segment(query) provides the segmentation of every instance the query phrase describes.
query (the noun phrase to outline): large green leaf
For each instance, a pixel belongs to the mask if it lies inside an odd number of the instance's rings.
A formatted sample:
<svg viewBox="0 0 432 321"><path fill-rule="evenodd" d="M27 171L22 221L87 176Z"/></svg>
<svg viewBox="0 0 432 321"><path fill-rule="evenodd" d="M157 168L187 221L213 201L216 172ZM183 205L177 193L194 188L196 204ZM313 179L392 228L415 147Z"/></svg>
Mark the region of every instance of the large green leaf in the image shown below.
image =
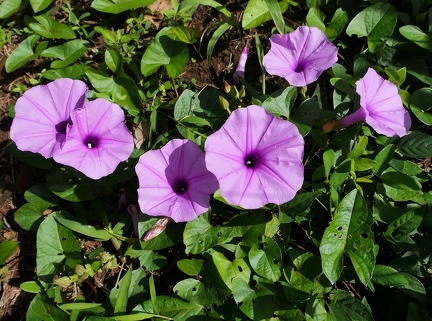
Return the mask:
<svg viewBox="0 0 432 321"><path fill-rule="evenodd" d="M36 35L31 35L20 43L18 47L11 54L6 61L5 66L5 70L9 73L13 72L21 67L27 62L33 60L38 57L43 50L47 47L48 43L47 41L43 41L37 45L33 52L33 48L40 38L40 36Z"/></svg>
<svg viewBox="0 0 432 321"><path fill-rule="evenodd" d="M357 190L353 190L343 198L336 210L332 221L325 231L320 246L320 251L322 259L322 265L323 271L331 283L335 283L339 278L343 267L343 253L345 252L350 258L357 274L363 284L367 285L371 277L375 263L373 234L370 228L372 221L372 216L368 209L365 201L361 195Z"/></svg>
<svg viewBox="0 0 432 321"><path fill-rule="evenodd" d="M122 281L119 285L119 292L115 301L114 311L114 315L121 315L125 313L127 308L128 301L129 295L129 290L132 278L132 266L130 266L128 270L122 279Z"/></svg>
<svg viewBox="0 0 432 321"><path fill-rule="evenodd" d="M204 315L206 315L205 308L204 306L196 303L190 302L186 302L183 300L173 297L158 295L156 298L156 303L158 307L159 313L164 316L173 318L176 321L183 321L190 320L201 317L202 320ZM153 311L152 302L149 300L143 303L145 311Z"/></svg>
<svg viewBox="0 0 432 321"><path fill-rule="evenodd" d="M222 279L225 283L229 289L232 289L232 280L235 278L243 279L245 282L249 282L251 271L245 261L241 258L233 260L232 262L227 259L223 254L215 251L212 255L213 261Z"/></svg>
<svg viewBox="0 0 432 321"><path fill-rule="evenodd" d="M248 254L249 261L252 267L257 274L274 282L278 281L281 275L281 265L282 261L280 249L279 247L273 239L269 237L266 237L264 246L263 250L259 249L254 243Z"/></svg>
<svg viewBox="0 0 432 321"><path fill-rule="evenodd" d="M91 6L92 8L101 12L116 14L129 10L147 6L156 0L93 0Z"/></svg>
<svg viewBox="0 0 432 321"><path fill-rule="evenodd" d="M407 25L400 28L399 27L399 31L401 35L413 42L419 46L430 51L432 51L432 40L431 36L423 32L419 27L412 25Z"/></svg>
<svg viewBox="0 0 432 321"><path fill-rule="evenodd" d="M33 299L28 307L26 315L26 320L34 320L55 321L65 321L70 320L69 314L59 308L47 300L39 292Z"/></svg>
<svg viewBox="0 0 432 321"><path fill-rule="evenodd" d="M58 225L55 219L57 212L50 215L41 223L37 232L36 245L37 249L36 258L36 266L39 279L43 284L47 284L51 283L56 272L60 265L67 257L76 255L72 250L77 250L76 245L78 244L73 234L71 230ZM78 245L78 251L81 247Z"/></svg>
<svg viewBox="0 0 432 321"><path fill-rule="evenodd" d="M252 0L248 2L248 3L243 14L242 19L242 25L243 29L249 29L254 28L259 26L263 23L272 19L272 18L265 0ZM285 12L288 8L289 1L281 1L279 4L281 12Z"/></svg>
<svg viewBox="0 0 432 321"><path fill-rule="evenodd" d="M43 212L51 205L45 201L33 201L35 202L28 203L23 205L15 212L14 217L15 220L21 228L31 231L36 231L40 224L43 220Z"/></svg>
<svg viewBox="0 0 432 321"><path fill-rule="evenodd" d="M375 321L370 311L369 307L364 304L356 298L352 296L347 292L342 290L336 290L332 296L331 294L331 302L329 305L330 314L334 320L341 321L350 321L354 320L359 321Z"/></svg>
<svg viewBox="0 0 432 321"><path fill-rule="evenodd" d="M413 158L425 158L432 157L432 136L424 133L418 132L411 132L411 133L403 137L399 142L397 146L400 152L405 156Z"/></svg>
<svg viewBox="0 0 432 321"><path fill-rule="evenodd" d="M139 96L137 87L133 80L129 78L111 77L107 76L96 70L92 69L87 69L86 74L94 88L101 93L108 95L114 102L124 108L129 114L133 116L137 116L141 110L141 102Z"/></svg>
<svg viewBox="0 0 432 321"><path fill-rule="evenodd" d="M81 57L82 55L87 49L89 42L85 40L78 39L72 40L66 43L61 45L48 48L44 50L41 54L42 57L59 59L62 61L53 61L51 64L51 68L63 68L71 64Z"/></svg>
<svg viewBox="0 0 432 321"><path fill-rule="evenodd" d="M262 106L268 111L276 116L283 116L289 119L292 108L297 97L297 88L292 86L287 87L279 90L273 93L263 102Z"/></svg>
<svg viewBox="0 0 432 321"><path fill-rule="evenodd" d="M397 172L388 171L381 175L381 179L387 196L392 199L396 201L408 201L414 198L423 194L422 189L422 185L414 178L412 176Z"/></svg>
<svg viewBox="0 0 432 321"><path fill-rule="evenodd" d="M187 44L179 40L175 33L170 33L171 27L167 27L158 32L158 33L144 53L141 62L141 71L144 76L148 76L156 72L161 66L165 66L168 74L170 77L174 78L181 74L189 60L189 54Z"/></svg>
<svg viewBox="0 0 432 321"><path fill-rule="evenodd" d="M419 293L426 294L426 291L422 283L415 277L409 274L404 272L400 272L393 268L385 265L377 264L373 274L372 281L385 286L392 287L397 287L407 289Z"/></svg>
<svg viewBox="0 0 432 321"><path fill-rule="evenodd" d="M36 33L46 38L71 39L77 38L76 37L75 33L71 27L65 24L58 22L49 16L45 15L32 16L34 17L25 16L24 20L31 30L32 30Z"/></svg>
<svg viewBox="0 0 432 321"><path fill-rule="evenodd" d="M36 13L45 9L54 1L52 0L30 0L30 4L34 12Z"/></svg>
<svg viewBox="0 0 432 321"><path fill-rule="evenodd" d="M198 254L208 249L216 243L216 231L210 223L209 220L209 215L210 214L206 213L187 223L185 228L183 237L183 241L186 247L186 253Z"/></svg>
<svg viewBox="0 0 432 321"><path fill-rule="evenodd" d="M355 16L348 26L346 31L349 36L356 35L359 37L367 37L369 50L372 52L376 52L381 46L384 38L388 37L392 34L397 22L398 12L392 5L386 2L381 2L368 7Z"/></svg>
<svg viewBox="0 0 432 321"><path fill-rule="evenodd" d="M90 237L94 238L98 240L108 240L113 236L105 230L103 229L98 229L91 225L86 224L82 224L76 221L71 220L59 217L55 217L56 221L67 228L71 230L84 235Z"/></svg>
<svg viewBox="0 0 432 321"><path fill-rule="evenodd" d="M11 16L12 15L19 10L22 1L20 0L4 0L4 1L0 3L0 19L4 19Z"/></svg>

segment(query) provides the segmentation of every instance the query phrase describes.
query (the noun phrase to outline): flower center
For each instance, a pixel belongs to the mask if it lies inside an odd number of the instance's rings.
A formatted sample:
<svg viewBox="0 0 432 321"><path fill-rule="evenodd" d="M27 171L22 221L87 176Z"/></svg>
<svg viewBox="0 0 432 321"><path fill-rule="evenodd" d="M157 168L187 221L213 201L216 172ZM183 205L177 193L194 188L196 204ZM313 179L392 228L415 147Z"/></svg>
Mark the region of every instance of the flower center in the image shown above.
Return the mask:
<svg viewBox="0 0 432 321"><path fill-rule="evenodd" d="M247 156L246 156L244 160L244 163L246 167L253 168L259 163L258 159L255 155L251 154Z"/></svg>
<svg viewBox="0 0 432 321"><path fill-rule="evenodd" d="M66 134L67 125L69 124L70 126L72 123L70 117L69 119L61 122L56 125L55 126L56 132L62 134Z"/></svg>
<svg viewBox="0 0 432 321"><path fill-rule="evenodd" d="M179 179L174 183L172 187L174 192L177 194L184 194L188 189L188 185L185 179Z"/></svg>
<svg viewBox="0 0 432 321"><path fill-rule="evenodd" d="M87 148L92 149L97 147L99 142L98 143L98 139L94 137L88 137L84 140L84 144Z"/></svg>
<svg viewBox="0 0 432 321"><path fill-rule="evenodd" d="M300 73L298 72L303 72L305 68L305 66L300 62L299 62L295 69L295 72Z"/></svg>

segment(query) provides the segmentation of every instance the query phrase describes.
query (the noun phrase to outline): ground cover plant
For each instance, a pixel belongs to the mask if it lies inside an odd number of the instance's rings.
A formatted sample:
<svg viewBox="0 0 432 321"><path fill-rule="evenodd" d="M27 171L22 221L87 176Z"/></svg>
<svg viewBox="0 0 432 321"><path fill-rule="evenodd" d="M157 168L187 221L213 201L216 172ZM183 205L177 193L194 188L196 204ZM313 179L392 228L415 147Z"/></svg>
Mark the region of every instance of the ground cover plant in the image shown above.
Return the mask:
<svg viewBox="0 0 432 321"><path fill-rule="evenodd" d="M1 206L0 261L0 319L9 320L309 320L432 320L432 281L432 200L430 168L432 153L432 78L429 71L432 57L432 7L429 0L382 1L378 0L281 0L224 1L204 0L79 0L1 0L0 5Z"/></svg>

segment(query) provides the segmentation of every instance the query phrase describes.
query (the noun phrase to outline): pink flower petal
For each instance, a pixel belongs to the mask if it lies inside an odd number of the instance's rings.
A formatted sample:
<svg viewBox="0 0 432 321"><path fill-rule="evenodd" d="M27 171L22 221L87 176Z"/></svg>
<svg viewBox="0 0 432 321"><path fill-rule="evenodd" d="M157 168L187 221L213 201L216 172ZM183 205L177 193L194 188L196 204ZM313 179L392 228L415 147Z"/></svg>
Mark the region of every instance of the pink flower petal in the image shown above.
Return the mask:
<svg viewBox="0 0 432 321"><path fill-rule="evenodd" d="M294 31L288 34L282 35L275 34L270 37L271 49L264 57L263 62L266 69L269 74L276 75L285 78L291 85L299 87L305 86L317 80L323 71L333 66L337 61L337 48L328 40L323 32L317 28L313 27L301 26Z"/></svg>
<svg viewBox="0 0 432 321"><path fill-rule="evenodd" d="M82 81L62 78L54 81L46 85L42 85L34 87L25 92L18 100L15 107L15 117L12 124L10 134L12 139L20 150L38 153L47 158L51 157L59 152L65 140L66 129L67 125L70 121L71 112L76 108L80 108L84 105L87 86Z"/></svg>
<svg viewBox="0 0 432 321"><path fill-rule="evenodd" d="M377 133L391 137L395 135L401 137L407 134L411 125L411 119L408 112L403 106L402 101L398 93L397 86L383 78L373 69L369 68L367 72L363 78L356 82L356 90L360 97L360 109L354 113L343 118L340 122L340 126L346 127L358 121L365 120L367 124L371 126Z"/></svg>
<svg viewBox="0 0 432 321"><path fill-rule="evenodd" d="M139 179L139 185L138 194L140 207L143 212L149 215L156 216L167 216L178 222L190 221L209 209L210 195L218 189L218 183L215 176L207 170L205 165L204 156L198 145L188 140L173 139L162 148L158 150L151 150L142 155L136 167L136 171Z"/></svg>
<svg viewBox="0 0 432 321"><path fill-rule="evenodd" d="M282 204L292 199L297 191L302 187L304 172L302 163L304 146L304 142L295 125L289 122L275 117L259 106L252 105L248 107L235 110L220 129L207 138L205 146L207 167L215 174L219 181L221 194L229 203L249 209L259 208L269 203Z"/></svg>
<svg viewBox="0 0 432 321"><path fill-rule="evenodd" d="M124 114L122 110L119 106L104 99L98 99L86 103L83 108L77 109L72 113L72 117L73 126L69 126L66 141L61 152L54 156L54 160L59 163L70 166L80 171L92 179L98 179L113 173L120 162L127 160L133 150L133 137L128 130L124 123Z"/></svg>

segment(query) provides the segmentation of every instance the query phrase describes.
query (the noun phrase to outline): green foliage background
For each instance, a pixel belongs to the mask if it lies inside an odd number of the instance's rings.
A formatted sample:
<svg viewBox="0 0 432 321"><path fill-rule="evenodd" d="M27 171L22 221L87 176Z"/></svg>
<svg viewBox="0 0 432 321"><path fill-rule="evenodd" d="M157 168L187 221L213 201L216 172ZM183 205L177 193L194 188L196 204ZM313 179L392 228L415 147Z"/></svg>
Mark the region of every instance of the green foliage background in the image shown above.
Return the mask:
<svg viewBox="0 0 432 321"><path fill-rule="evenodd" d="M149 0L105 0L83 1L77 7L73 1L33 0L28 1L4 0L0 2L0 42L7 46L15 39L18 45L7 58L4 68L9 75L35 63L33 85L64 77L84 80L91 88L88 98L104 97L124 107L129 128L135 132L137 148L129 160L109 176L94 182L70 168L64 168L37 155L19 151L12 144L7 151L20 163L28 163L43 175L23 194L25 201L13 216L22 229L33 233L36 241L36 279L20 284L23 290L35 294L27 310L27 320L266 320L342 321L347 320L430 320L432 316L431 302L432 204L430 165L432 142L429 128L432 124L432 78L429 71L432 54L432 7L428 0L379 1L317 0L299 1L254 0L243 3L189 0L171 3L171 9L163 11L161 24L157 27L147 19ZM142 237L158 220L141 214L138 221L139 238L134 237L131 219L125 208L117 208L117 193L124 188L128 205L137 203L134 166L144 150L160 148L170 139L181 137L193 140L202 147L207 136L222 125L231 110L254 103L295 123L305 139L305 184L295 198L286 204L249 211L231 207L216 192L210 211L187 223L171 224L154 239L144 242ZM209 61L228 35L250 39L250 46L260 59L268 49L267 40L271 33L291 31L303 24L320 28L339 49L339 61L315 83L303 89L282 85L273 90L275 81L262 70L262 78L238 84L230 80L224 88L199 87L181 78L186 66L195 62L190 53L193 48L202 53L202 59ZM411 132L403 138L379 136L364 123L323 134L322 125L352 111L359 103L354 83L364 75L369 66L398 86L400 95L413 120ZM204 32L188 26L199 5L211 8L220 18ZM19 244L13 241L2 241L0 245L1 272L7 273L7 258ZM232 14L236 4L241 8L241 15ZM66 300L61 291L76 294ZM27 88L15 87L19 97ZM104 283L101 273L113 275Z"/></svg>

